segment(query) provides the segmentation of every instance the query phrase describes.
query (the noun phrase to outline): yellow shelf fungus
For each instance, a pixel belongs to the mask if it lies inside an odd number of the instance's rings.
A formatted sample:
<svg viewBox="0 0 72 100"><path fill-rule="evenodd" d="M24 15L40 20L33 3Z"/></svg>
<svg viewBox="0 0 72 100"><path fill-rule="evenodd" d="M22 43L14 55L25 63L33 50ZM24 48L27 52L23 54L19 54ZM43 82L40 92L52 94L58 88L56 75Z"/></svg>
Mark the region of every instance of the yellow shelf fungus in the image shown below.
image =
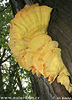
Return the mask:
<svg viewBox="0 0 72 100"><path fill-rule="evenodd" d="M46 35L48 25L50 18L50 14L52 10L53 9L49 7L44 5L45 6L39 6L38 4L37 4L30 5L25 5L25 7L16 14L14 19L11 21L10 30L10 36L9 47L11 48L13 55L16 59L16 60L19 64L21 66L27 70L30 71L31 69L33 74L35 74L36 73L39 78L42 74L46 79L47 76L51 84L55 79L57 76L57 82L59 82L64 85L66 89L70 92L72 91L72 84L70 84L70 81L68 76L70 76L70 75L67 70L64 64L63 63L61 56L61 50L62 49L58 48L58 42L52 40L50 36Z"/></svg>

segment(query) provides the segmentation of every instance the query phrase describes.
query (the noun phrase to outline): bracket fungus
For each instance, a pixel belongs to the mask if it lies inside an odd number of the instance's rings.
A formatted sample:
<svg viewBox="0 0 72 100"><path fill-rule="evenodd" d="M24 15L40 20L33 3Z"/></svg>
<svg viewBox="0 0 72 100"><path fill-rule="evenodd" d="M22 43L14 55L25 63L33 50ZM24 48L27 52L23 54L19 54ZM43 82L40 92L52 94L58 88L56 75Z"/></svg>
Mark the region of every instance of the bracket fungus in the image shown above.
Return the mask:
<svg viewBox="0 0 72 100"><path fill-rule="evenodd" d="M65 86L65 87L70 93L72 90L72 84L71 84L68 76L70 76L70 75L67 70L64 64L63 63L61 56L61 50L62 49L58 48L58 42L56 41L52 41L51 37L50 36L45 33L47 33L47 29L50 18L50 14L52 10L53 9L49 7L44 5L43 6L39 6L39 4L34 4L32 5L25 5L25 7L16 14L15 17L11 22L10 29L10 33L9 38L10 36L9 47L11 48L13 55L14 56L16 60L19 64L21 66L27 70L30 71L31 69L33 74L35 74L36 73L39 78L42 74L46 79L48 76L48 80L49 80L51 84L55 79L57 76L57 82L58 82Z"/></svg>

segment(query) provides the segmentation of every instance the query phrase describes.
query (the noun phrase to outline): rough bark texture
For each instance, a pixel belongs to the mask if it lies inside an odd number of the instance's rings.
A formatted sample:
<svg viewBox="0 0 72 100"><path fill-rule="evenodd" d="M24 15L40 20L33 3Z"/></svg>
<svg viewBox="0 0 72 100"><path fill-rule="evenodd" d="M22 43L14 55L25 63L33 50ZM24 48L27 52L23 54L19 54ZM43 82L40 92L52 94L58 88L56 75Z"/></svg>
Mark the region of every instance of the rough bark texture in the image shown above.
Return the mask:
<svg viewBox="0 0 72 100"><path fill-rule="evenodd" d="M62 52L62 57L65 64L71 76L70 77L72 83L72 51L71 53L72 49L72 0L10 0L10 1L14 15L15 14L27 3L30 4L39 2L38 3L41 5L47 5L53 8L54 8L52 12L51 17L50 23L48 29L48 34L53 38L51 39L55 40L59 42L59 47L61 48ZM30 77L32 82L32 86L35 96L36 97L40 97L39 99L37 98L34 100L56 100L58 96L59 98L60 96L60 100L62 99L63 100L62 97L71 97L72 95L72 93L69 94L66 90L65 87L58 83L57 82L56 80L50 85L47 79L44 79L44 78L42 75L41 78L39 78L35 75L33 76L30 71Z"/></svg>

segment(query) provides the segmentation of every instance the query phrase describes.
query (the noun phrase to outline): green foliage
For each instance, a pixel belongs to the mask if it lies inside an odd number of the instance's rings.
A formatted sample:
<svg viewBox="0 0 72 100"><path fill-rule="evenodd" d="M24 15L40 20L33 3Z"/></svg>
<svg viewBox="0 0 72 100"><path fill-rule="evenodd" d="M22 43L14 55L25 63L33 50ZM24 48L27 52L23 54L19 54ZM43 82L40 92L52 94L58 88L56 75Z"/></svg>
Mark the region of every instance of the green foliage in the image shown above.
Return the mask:
<svg viewBox="0 0 72 100"><path fill-rule="evenodd" d="M0 0L1 1L0 4L0 63L1 61L0 65L1 64L0 66L1 70L0 68L1 72L0 75L2 75L0 82L0 97L34 97L32 90L31 83L29 76L29 72L21 67L20 68L18 64L15 60L14 57L11 56L10 58L9 56L11 55L11 51L8 45L9 37L10 26L10 22L13 18L13 15L10 4L8 3L10 2L7 2L3 4L3 1L8 1L6 0ZM1 62L5 60L6 60L5 62ZM9 58L7 59L8 56ZM5 49L5 53L4 51ZM3 58L1 57L3 56ZM2 61L1 59L2 58Z"/></svg>

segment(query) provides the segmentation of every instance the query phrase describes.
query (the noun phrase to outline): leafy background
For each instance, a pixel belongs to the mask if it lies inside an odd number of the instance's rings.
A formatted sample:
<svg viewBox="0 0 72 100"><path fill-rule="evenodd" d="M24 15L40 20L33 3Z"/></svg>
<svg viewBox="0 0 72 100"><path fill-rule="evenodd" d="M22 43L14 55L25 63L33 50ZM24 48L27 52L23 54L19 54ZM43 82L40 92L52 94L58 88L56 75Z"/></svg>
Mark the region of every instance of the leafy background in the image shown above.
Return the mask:
<svg viewBox="0 0 72 100"><path fill-rule="evenodd" d="M18 64L12 56L11 51L8 45L9 39L10 23L10 22L13 18L14 17L13 15L9 1L10 0L0 0L0 97L20 97L18 96L23 97L34 97L31 85L30 77L29 76L29 72L18 65Z"/></svg>

